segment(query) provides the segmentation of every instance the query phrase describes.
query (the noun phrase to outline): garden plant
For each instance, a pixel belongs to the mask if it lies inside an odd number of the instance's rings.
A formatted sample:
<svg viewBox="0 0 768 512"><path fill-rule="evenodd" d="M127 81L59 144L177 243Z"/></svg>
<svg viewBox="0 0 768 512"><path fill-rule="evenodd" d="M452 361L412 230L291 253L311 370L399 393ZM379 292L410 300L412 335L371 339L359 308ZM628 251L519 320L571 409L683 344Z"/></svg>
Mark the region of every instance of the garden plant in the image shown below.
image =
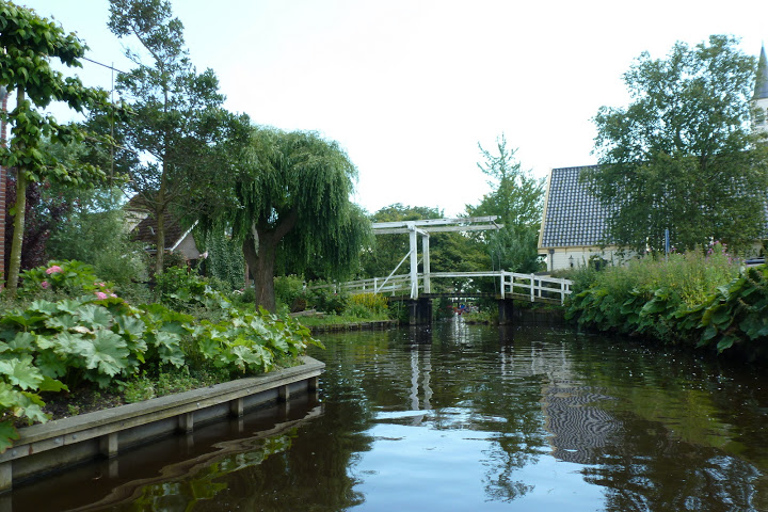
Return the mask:
<svg viewBox="0 0 768 512"><path fill-rule="evenodd" d="M90 389L117 392L133 389L150 374L156 377L200 371L214 372L220 381L262 373L276 368L295 364L309 345L319 345L307 328L288 317L279 317L264 310L241 310L221 293L212 289L205 280L178 269L169 270L158 282L161 301L153 304L132 305L120 297L120 291L93 274L92 267L77 261L59 261L24 272L17 304L3 312L0 319L0 450L6 450L18 436L17 427L47 420L44 399L55 399L58 394Z"/></svg>

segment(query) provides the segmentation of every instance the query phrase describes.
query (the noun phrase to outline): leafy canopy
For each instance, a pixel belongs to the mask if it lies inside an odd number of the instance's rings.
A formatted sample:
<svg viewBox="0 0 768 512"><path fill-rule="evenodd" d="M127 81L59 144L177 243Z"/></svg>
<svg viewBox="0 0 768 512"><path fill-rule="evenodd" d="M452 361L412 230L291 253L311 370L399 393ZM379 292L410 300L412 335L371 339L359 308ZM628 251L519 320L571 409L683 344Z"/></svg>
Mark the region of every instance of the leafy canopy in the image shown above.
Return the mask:
<svg viewBox="0 0 768 512"><path fill-rule="evenodd" d="M681 42L676 43L666 59L653 59L645 52L623 77L632 98L629 107L601 107L594 119L598 132L595 149L600 166L585 178L591 189L611 210L607 219L608 237L606 241L638 251L661 251L664 247L664 230L670 230L672 244L680 250L706 245L711 239L728 241L732 247L743 246L760 237L764 222L765 191L768 186L768 153L759 133L752 132L750 125L752 110L751 97L756 61L737 49L735 39L724 36L711 36L708 42L691 47Z"/></svg>
<svg viewBox="0 0 768 512"><path fill-rule="evenodd" d="M534 178L530 172L523 171L521 165L515 158L516 149L509 149L503 133L496 141L497 154L487 150L478 144L483 160L476 165L490 178L488 182L492 189L490 193L486 194L477 206L467 205L467 211L470 216L481 216L496 215L503 228L496 232L485 233L481 236L485 242L492 261L493 268L516 272L534 272L540 269L537 248L539 227L541 223L544 191L542 179Z"/></svg>
<svg viewBox="0 0 768 512"><path fill-rule="evenodd" d="M220 126L226 116L221 108L224 98L218 91L218 79L210 68L199 74L192 64L185 46L181 21L174 17L169 0L110 0L109 29L120 38L133 38L139 42L139 50L126 49L126 54L137 66L129 72L118 74L116 88L129 104L135 113L121 128L120 136L130 152L122 154L129 169L131 186L142 204L149 209L157 222L156 246L165 248L165 214L188 215L198 202L192 200L200 191L226 176L210 159L210 151L216 144ZM163 250L157 250L155 268L158 273L163 269Z"/></svg>
<svg viewBox="0 0 768 512"><path fill-rule="evenodd" d="M9 92L15 91L16 106L10 113L2 112L11 128L9 147L0 147L0 166L14 170L16 174L16 201L9 211L14 217L14 229L7 280L8 289L11 296L15 295L20 267L22 243L25 225L26 191L30 183L41 182L59 183L76 187L83 187L105 180L105 173L89 164L67 165L40 148L45 140L66 145L84 141L87 134L82 128L74 124L64 125L58 123L53 116L42 111L52 102L59 100L78 112L99 108L107 110L111 108L105 91L87 87L76 77L65 77L63 73L54 69L50 62L55 59L67 67L78 67L87 47L73 34L66 34L62 27L30 10L6 1L0 1L0 46L3 50L3 57L0 61L0 84Z"/></svg>

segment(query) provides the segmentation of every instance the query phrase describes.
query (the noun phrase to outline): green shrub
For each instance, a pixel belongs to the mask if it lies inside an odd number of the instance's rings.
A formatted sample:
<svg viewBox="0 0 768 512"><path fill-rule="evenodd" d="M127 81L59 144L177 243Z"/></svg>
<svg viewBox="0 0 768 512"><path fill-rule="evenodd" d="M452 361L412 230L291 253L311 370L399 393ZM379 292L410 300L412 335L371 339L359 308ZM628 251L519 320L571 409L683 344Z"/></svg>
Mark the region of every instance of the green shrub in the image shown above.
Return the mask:
<svg viewBox="0 0 768 512"><path fill-rule="evenodd" d="M389 307L389 301L384 295L375 293L365 293L353 295L349 299L349 307L356 306L360 306L374 313L383 313L387 311Z"/></svg>
<svg viewBox="0 0 768 512"><path fill-rule="evenodd" d="M715 344L718 351L722 351L736 345L743 345L751 355L765 356L766 350L764 346L768 338L768 266L763 265L759 267L747 268L727 286L720 287L704 307L700 308L701 324L704 328L699 345Z"/></svg>
<svg viewBox="0 0 768 512"><path fill-rule="evenodd" d="M348 302L348 295L344 293L338 293L330 288L320 288L309 291L307 302L308 307L317 309L319 311L340 315L347 308Z"/></svg>
<svg viewBox="0 0 768 512"><path fill-rule="evenodd" d="M89 382L101 388L120 385L136 398L157 392L137 384L126 385L144 372L168 368L215 368L218 375L230 377L265 372L277 366L290 364L312 344L320 344L310 336L308 329L289 318L281 318L262 310L257 313L242 312L232 307L219 293L206 291L205 302L211 319L199 320L158 303L135 307L118 297L99 298L98 281L96 292L76 298L64 298L56 301L34 300L29 305L5 310L0 318L0 415L0 452L6 449L17 436L15 425L18 420L46 422L40 393L73 389ZM90 281L78 281L89 272L81 271L69 276L60 265L45 276L58 274L64 288L87 289ZM40 281L44 276L33 274L30 282Z"/></svg>
<svg viewBox="0 0 768 512"><path fill-rule="evenodd" d="M209 286L207 280L199 275L194 271L176 267L169 267L161 274L156 274L156 293L159 297L160 302L176 310L182 310L206 305L208 301L214 294L214 290Z"/></svg>
<svg viewBox="0 0 768 512"><path fill-rule="evenodd" d="M285 305L290 312L302 311L306 309L307 303L305 288L303 279L298 276L293 275L289 276L279 276L274 279L274 287L276 303Z"/></svg>
<svg viewBox="0 0 768 512"><path fill-rule="evenodd" d="M126 214L122 207L124 200L124 193L117 188L98 188L90 190L69 190L54 186L47 193L65 197L68 204L72 206L66 221L59 223L46 244L46 250L53 260L76 260L92 265L97 275L106 276L118 286L122 293L131 283L148 281L148 260L141 242L132 242L125 228L127 224Z"/></svg>
<svg viewBox="0 0 768 512"><path fill-rule="evenodd" d="M739 262L731 257L723 244L714 243L704 251L695 251L684 254L672 254L662 259L645 258L631 262L625 267L612 267L596 273L582 282L592 281L587 289L574 287L575 292L568 303L566 318L576 319L581 326L628 334L645 334L666 342L704 345L715 342L721 351L740 341L755 339L768 334L768 322L764 303L760 297L764 288L760 271L753 269L741 270ZM743 319L738 324L733 322L739 318Z"/></svg>

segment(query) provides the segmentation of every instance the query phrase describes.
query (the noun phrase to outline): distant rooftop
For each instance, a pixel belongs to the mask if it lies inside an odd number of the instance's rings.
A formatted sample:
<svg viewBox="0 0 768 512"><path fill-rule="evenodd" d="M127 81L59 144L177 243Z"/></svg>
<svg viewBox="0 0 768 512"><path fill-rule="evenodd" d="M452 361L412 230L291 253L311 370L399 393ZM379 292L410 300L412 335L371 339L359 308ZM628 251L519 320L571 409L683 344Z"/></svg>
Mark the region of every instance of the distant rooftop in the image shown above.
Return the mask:
<svg viewBox="0 0 768 512"><path fill-rule="evenodd" d="M607 210L594 195L590 194L586 187L580 182L579 177L583 171L595 169L596 166L573 167L552 169L547 194L547 200L542 231L541 248L548 248L583 246L593 246L600 245L603 240L605 229L605 219L607 215Z"/></svg>
<svg viewBox="0 0 768 512"><path fill-rule="evenodd" d="M598 168L596 166L573 167L552 169L547 194L547 199L544 213L540 248L577 247L598 246L605 242L606 230L606 219L610 209L602 205L598 199L588 191L586 186L581 183L579 178L581 173ZM763 238L768 238L768 201L766 201L765 210L766 220Z"/></svg>

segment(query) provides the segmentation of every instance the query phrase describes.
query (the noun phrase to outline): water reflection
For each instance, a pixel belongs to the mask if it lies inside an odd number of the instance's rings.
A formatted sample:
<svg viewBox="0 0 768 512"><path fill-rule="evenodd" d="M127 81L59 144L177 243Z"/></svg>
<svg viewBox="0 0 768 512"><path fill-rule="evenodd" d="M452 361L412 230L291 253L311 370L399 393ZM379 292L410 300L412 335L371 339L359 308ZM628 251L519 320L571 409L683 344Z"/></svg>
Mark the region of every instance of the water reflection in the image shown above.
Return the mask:
<svg viewBox="0 0 768 512"><path fill-rule="evenodd" d="M742 511L768 510L768 429L763 428L768 412L765 377L753 368L703 360L673 352L661 352L624 340L580 336L563 328L470 326L457 322L419 328L323 336L327 349L311 355L328 363L322 382L322 410L309 407L298 416L265 421L261 434L214 440L219 455L195 453L202 442L186 448L189 458L169 458L156 448L120 460L120 469L135 463L133 476L92 497L88 503L110 499L82 510L262 510L267 511L416 510L659 511L673 510ZM14 510L41 510L20 498L25 495L42 495L42 486L14 493Z"/></svg>

